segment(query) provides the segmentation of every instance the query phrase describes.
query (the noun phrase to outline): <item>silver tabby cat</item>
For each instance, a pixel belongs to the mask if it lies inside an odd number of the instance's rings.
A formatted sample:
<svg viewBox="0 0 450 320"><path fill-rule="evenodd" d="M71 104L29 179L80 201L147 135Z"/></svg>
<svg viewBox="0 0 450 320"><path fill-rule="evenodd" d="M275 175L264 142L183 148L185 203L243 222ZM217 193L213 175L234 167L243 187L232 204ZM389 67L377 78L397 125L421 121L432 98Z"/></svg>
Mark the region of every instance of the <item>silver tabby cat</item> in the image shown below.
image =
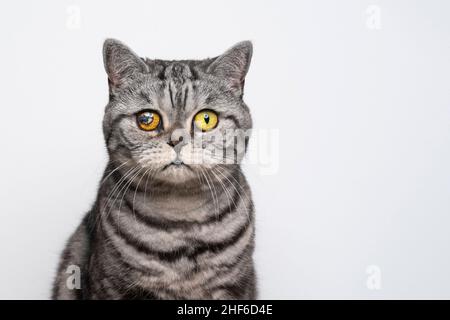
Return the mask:
<svg viewBox="0 0 450 320"><path fill-rule="evenodd" d="M94 205L70 238L62 255L53 288L53 299L256 299L256 283L253 259L254 243L254 211L249 188L239 164L242 157L235 139L217 139L218 135L237 129L251 130L252 122L249 110L243 100L244 81L252 55L251 42L240 42L220 56L211 59L174 61L142 59L118 40L106 40L103 49L104 62L109 84L109 102L105 110L103 128L109 159ZM80 283L75 287L71 282L71 270L80 270Z"/></svg>

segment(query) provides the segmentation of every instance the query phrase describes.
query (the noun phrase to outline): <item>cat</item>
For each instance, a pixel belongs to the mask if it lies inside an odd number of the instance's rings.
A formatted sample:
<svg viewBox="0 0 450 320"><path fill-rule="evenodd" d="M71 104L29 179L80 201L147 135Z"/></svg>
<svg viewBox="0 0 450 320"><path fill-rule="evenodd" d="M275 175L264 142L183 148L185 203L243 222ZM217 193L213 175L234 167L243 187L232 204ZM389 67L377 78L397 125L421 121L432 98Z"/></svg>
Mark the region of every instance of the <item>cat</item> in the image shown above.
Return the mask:
<svg viewBox="0 0 450 320"><path fill-rule="evenodd" d="M245 77L249 68L253 49L250 41L240 42L218 57L201 60L183 60L173 61L141 58L119 40L107 39L103 47L104 66L108 77L109 97L103 120L103 131L109 158L95 202L67 243L60 260L52 291L52 299L257 299L257 285L253 256L255 241L254 208L249 187L240 167L243 152L239 154L235 139L218 147L213 137L235 129L251 131L252 125L250 112L243 99ZM72 274L70 270L79 270L79 284L74 286L71 282L77 274ZM201 144L195 143L194 137L201 137ZM200 154L202 161L195 161Z"/></svg>

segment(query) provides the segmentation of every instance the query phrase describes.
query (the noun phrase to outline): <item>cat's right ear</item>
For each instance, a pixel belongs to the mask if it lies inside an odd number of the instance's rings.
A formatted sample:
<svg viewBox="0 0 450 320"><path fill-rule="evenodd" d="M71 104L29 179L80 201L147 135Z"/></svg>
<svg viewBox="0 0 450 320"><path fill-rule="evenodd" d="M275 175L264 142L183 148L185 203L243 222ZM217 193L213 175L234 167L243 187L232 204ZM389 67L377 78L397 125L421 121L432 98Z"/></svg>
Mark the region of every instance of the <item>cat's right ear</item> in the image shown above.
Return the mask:
<svg viewBox="0 0 450 320"><path fill-rule="evenodd" d="M213 61L207 70L208 73L212 73L228 82L237 94L242 97L243 93L245 78L249 68L252 56L253 48L251 41L243 41L235 45Z"/></svg>
<svg viewBox="0 0 450 320"><path fill-rule="evenodd" d="M104 41L103 50L104 67L108 76L108 81L111 94L116 89L124 87L139 73L148 73L148 68L144 61L129 48L124 44L117 40L113 39L108 39Z"/></svg>

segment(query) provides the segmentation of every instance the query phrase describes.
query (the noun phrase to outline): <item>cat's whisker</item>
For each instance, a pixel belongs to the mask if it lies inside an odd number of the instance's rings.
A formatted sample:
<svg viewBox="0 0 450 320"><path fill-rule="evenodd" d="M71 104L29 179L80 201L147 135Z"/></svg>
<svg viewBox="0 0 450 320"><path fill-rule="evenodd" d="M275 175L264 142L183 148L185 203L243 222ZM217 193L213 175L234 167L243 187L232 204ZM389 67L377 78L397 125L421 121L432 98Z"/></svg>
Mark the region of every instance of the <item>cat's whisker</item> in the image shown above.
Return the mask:
<svg viewBox="0 0 450 320"><path fill-rule="evenodd" d="M213 183L213 179L212 178L207 171L205 171L208 175L210 177L212 188L213 186L213 190L216 198L216 215L218 218L219 214L219 202L218 195L217 195L215 183Z"/></svg>
<svg viewBox="0 0 450 320"><path fill-rule="evenodd" d="M121 222L120 218L122 203L125 196L129 188L132 184L134 180L139 174L143 169L144 168L139 168L125 184L119 192L118 197L120 197L121 198L119 204L118 210L116 210L116 215L118 218L117 220L119 225L117 226L118 228L119 233L120 231L120 222ZM111 206L111 209L107 215L106 217L108 217L108 215L113 213L113 210ZM114 207L115 203L115 201L113 205ZM117 197L116 200L117 202Z"/></svg>
<svg viewBox="0 0 450 320"><path fill-rule="evenodd" d="M234 200L227 187L226 186L215 173L213 169L211 172L214 176L216 179L220 184L226 195L228 200L229 206L231 209L231 202L233 202L233 205L236 206L236 204Z"/></svg>
<svg viewBox="0 0 450 320"><path fill-rule="evenodd" d="M149 193L151 196L153 191L151 188L148 192L147 190L147 188L149 180L151 181L158 171L157 169L152 169L146 179L146 183L144 191L144 206L146 205L147 195Z"/></svg>
<svg viewBox="0 0 450 320"><path fill-rule="evenodd" d="M211 160L217 160L217 162L212 162L208 164L219 165L232 165L239 164L239 163L236 159L236 157L226 157L210 154L212 155L208 155L208 158Z"/></svg>
<svg viewBox="0 0 450 320"><path fill-rule="evenodd" d="M198 171L195 171L196 176L200 186L202 184L202 180L200 174L199 175Z"/></svg>
<svg viewBox="0 0 450 320"><path fill-rule="evenodd" d="M144 190L144 199L143 201L144 207L146 206L147 194L148 181L150 176L152 176L152 172L155 170L151 169L146 178Z"/></svg>
<svg viewBox="0 0 450 320"><path fill-rule="evenodd" d="M242 199L242 196L238 189L236 188L235 184L231 182L227 176L221 171L217 168L216 167L216 171L224 177L230 184L234 189L240 198ZM238 185L243 192L247 201L250 203L251 203L251 201L248 197L245 191L238 181L231 175L229 176L232 177L237 185ZM247 206L244 206L247 216L248 220L250 220L250 214L247 208Z"/></svg>
<svg viewBox="0 0 450 320"><path fill-rule="evenodd" d="M132 210L134 218L136 224L141 230L141 231L143 230L141 224L139 224L137 220L134 206L135 206L136 195L139 188L140 184L145 176L151 171L151 168L148 168L143 174L138 182L137 186L135 189L135 190L132 203ZM145 198L145 194L144 192L144 196Z"/></svg>
<svg viewBox="0 0 450 320"><path fill-rule="evenodd" d="M122 204L125 196L131 186L136 178L137 178L144 168L139 168L135 174L131 177L129 182L125 186L125 190L123 190L117 213L119 215L121 212ZM134 210L134 208L131 209ZM120 218L119 221L120 223Z"/></svg>
<svg viewBox="0 0 450 320"><path fill-rule="evenodd" d="M248 195L246 191L240 183L233 175L229 175L229 177L233 179L237 185L244 194L248 202L249 200L250 202L250 197ZM228 178L224 173L226 168L223 167L219 165L220 166L216 167L216 170L220 171L223 176L228 179ZM223 171L219 170L219 168L224 170ZM231 182L229 179L228 181L231 183Z"/></svg>
<svg viewBox="0 0 450 320"><path fill-rule="evenodd" d="M214 195L210 184L208 179L203 169L201 167L200 169L202 174L206 181L212 197L213 199L213 205L216 209L217 208Z"/></svg>
<svg viewBox="0 0 450 320"><path fill-rule="evenodd" d="M121 181L116 189L110 197L108 197L108 200L105 206L105 210L107 210L107 211L104 215L106 219L112 211L115 204L122 191L126 186L128 182L127 179L133 175L138 171L141 170L136 166L135 166L123 177L122 177Z"/></svg>
<svg viewBox="0 0 450 320"><path fill-rule="evenodd" d="M104 207L101 207L99 211L99 215L98 215L94 224L95 225L97 225L101 219L103 215L105 210L107 210L111 200L114 194L125 180L127 175L133 171L137 167L133 167L127 171L119 180L119 181L115 183L112 189L108 195Z"/></svg>
<svg viewBox="0 0 450 320"><path fill-rule="evenodd" d="M126 180L128 176L132 174L133 171L137 169L137 166L135 166L130 169L124 174L122 176L119 180L113 187L109 194L108 193L107 201L105 205L106 208L109 204L112 197L119 189L122 183Z"/></svg>
<svg viewBox="0 0 450 320"><path fill-rule="evenodd" d="M124 166L131 161L129 160L125 162L120 165L114 169L104 178L102 180L100 183L100 185L101 185L108 180L108 178L118 170ZM111 162L113 162L112 160Z"/></svg>
<svg viewBox="0 0 450 320"><path fill-rule="evenodd" d="M109 194L108 193L107 201L105 204L105 209L107 208L112 200L113 196L115 196L121 187L122 185L126 180L128 176L132 175L134 171L138 169L137 168L136 166L128 170L119 180L113 187Z"/></svg>

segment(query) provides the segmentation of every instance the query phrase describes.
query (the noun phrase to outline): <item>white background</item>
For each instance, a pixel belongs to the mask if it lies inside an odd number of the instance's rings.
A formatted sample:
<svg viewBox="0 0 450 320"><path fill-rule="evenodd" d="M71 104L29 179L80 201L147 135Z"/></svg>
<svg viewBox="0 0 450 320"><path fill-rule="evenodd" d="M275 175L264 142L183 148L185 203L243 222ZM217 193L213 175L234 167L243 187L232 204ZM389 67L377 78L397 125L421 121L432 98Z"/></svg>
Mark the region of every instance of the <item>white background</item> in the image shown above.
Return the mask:
<svg viewBox="0 0 450 320"><path fill-rule="evenodd" d="M261 298L450 298L450 22L448 1L364 1L209 1L30 1L2 2L0 10L0 124L1 177L0 182L0 298L45 299L49 297L52 279L63 244L94 200L97 186L106 162L106 155L101 129L103 110L107 102L107 83L101 55L102 41L108 37L119 38L142 56L172 59L214 57L238 41L248 39L254 42L254 58L246 83L246 100L252 111L255 127L280 129L279 170L274 175L261 175L258 166L246 166L246 172L253 190L257 212L257 261ZM381 284L378 291L367 286L367 268L372 265L379 267ZM380 24L371 20L371 5L380 10Z"/></svg>

